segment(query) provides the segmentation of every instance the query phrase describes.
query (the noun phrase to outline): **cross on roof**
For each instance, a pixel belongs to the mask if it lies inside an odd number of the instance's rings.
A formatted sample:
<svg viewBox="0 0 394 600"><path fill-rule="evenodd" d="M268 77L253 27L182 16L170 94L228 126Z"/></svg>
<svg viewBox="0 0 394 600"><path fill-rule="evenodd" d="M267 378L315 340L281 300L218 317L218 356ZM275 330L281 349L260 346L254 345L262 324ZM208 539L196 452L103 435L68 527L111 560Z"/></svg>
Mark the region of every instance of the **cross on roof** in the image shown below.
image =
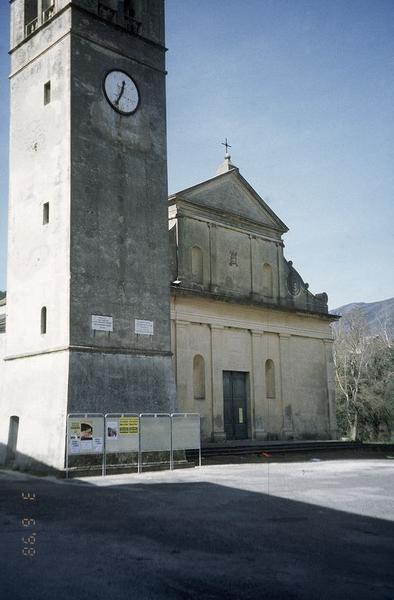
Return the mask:
<svg viewBox="0 0 394 600"><path fill-rule="evenodd" d="M228 149L232 147L231 146L228 142L227 138L225 138L225 142L220 144L224 146L225 146L226 150L226 156L228 153Z"/></svg>

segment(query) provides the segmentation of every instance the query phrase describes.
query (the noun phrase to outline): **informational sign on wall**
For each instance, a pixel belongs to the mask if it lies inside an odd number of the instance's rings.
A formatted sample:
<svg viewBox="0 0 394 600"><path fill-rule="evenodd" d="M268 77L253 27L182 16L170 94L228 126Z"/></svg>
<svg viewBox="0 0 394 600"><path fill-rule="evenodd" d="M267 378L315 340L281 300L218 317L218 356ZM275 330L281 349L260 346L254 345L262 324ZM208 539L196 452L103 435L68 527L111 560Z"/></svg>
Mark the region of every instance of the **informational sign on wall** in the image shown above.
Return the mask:
<svg viewBox="0 0 394 600"><path fill-rule="evenodd" d="M113 317L111 316L97 315L92 315L92 330L98 331L113 332Z"/></svg>
<svg viewBox="0 0 394 600"><path fill-rule="evenodd" d="M135 319L135 333L139 335L143 335L152 336L154 335L154 325L153 321Z"/></svg>
<svg viewBox="0 0 394 600"><path fill-rule="evenodd" d="M138 417L120 417L119 422L119 435L129 435L138 434L139 430L139 421Z"/></svg>

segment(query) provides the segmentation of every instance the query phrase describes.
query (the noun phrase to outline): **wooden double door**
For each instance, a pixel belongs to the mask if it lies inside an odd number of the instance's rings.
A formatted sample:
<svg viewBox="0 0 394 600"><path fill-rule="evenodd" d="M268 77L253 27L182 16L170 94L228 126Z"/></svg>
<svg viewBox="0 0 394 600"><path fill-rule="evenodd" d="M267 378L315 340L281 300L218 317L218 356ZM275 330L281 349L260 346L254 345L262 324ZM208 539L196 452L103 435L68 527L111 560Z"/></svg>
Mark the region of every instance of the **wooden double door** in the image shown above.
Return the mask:
<svg viewBox="0 0 394 600"><path fill-rule="evenodd" d="M224 427L227 440L248 439L248 434L247 396L247 373L234 371L223 371L224 420Z"/></svg>

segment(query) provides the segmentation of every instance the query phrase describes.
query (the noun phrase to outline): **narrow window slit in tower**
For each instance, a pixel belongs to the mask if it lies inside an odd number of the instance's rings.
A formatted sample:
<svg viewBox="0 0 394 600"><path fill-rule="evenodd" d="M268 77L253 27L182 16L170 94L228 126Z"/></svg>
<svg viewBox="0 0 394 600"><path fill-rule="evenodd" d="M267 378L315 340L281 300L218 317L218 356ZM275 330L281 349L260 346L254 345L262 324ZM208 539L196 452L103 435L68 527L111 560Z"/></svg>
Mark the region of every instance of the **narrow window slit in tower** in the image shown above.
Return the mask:
<svg viewBox="0 0 394 600"><path fill-rule="evenodd" d="M44 88L44 105L46 105L50 103L51 101L51 82L49 81L45 83Z"/></svg>
<svg viewBox="0 0 394 600"><path fill-rule="evenodd" d="M49 223L49 202L47 202L43 204L43 223L44 225Z"/></svg>
<svg viewBox="0 0 394 600"><path fill-rule="evenodd" d="M41 308L41 334L46 334L47 332L47 309L45 306Z"/></svg>

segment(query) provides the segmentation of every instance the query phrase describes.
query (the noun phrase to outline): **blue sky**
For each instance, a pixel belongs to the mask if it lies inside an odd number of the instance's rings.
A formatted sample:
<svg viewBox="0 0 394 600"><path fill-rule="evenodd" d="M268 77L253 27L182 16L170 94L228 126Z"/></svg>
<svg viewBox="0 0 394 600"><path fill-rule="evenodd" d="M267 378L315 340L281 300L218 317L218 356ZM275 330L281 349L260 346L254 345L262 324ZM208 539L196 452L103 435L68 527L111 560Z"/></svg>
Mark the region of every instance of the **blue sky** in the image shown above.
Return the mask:
<svg viewBox="0 0 394 600"><path fill-rule="evenodd" d="M227 136L232 146L232 159L246 178L291 230L285 237L285 254L309 284L312 292L328 291L330 308L354 301L375 301L394 296L393 282L394 98L394 1L385 0L167 0L168 92L168 148L169 192L175 192L212 176L223 157L222 141ZM0 2L0 248L0 289L5 287L8 113L7 95L8 87L8 2Z"/></svg>

